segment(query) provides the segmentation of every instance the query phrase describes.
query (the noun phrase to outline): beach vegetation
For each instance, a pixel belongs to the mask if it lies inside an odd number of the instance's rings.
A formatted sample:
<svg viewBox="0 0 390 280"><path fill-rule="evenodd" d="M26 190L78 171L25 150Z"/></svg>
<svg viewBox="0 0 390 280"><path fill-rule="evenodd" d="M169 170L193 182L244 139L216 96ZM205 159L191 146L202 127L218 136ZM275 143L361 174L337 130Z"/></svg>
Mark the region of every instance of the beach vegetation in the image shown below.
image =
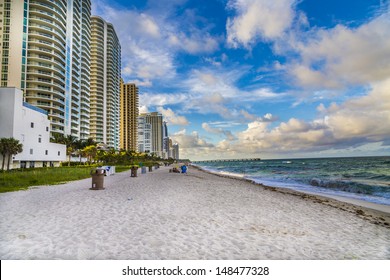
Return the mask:
<svg viewBox="0 0 390 280"><path fill-rule="evenodd" d="M0 153L2 156L2 166L1 170L4 170L6 158L7 158L7 170L9 170L11 159L12 156L21 153L23 150L23 146L17 139L10 137L12 138L1 138L0 141Z"/></svg>
<svg viewBox="0 0 390 280"><path fill-rule="evenodd" d="M0 193L21 190L25 190L32 186L53 185L65 183L71 181L83 179L91 177L90 172L98 165L91 165L87 166L73 166L35 168L25 169L15 169L4 172L0 172ZM116 166L115 170L117 173L129 170L132 166Z"/></svg>

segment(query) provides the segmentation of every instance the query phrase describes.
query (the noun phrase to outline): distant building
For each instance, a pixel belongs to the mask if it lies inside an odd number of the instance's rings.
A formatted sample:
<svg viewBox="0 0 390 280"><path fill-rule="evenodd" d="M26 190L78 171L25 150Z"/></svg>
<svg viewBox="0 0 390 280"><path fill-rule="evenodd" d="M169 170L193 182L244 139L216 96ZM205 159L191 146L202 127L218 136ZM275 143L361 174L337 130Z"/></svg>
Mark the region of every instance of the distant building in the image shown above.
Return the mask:
<svg viewBox="0 0 390 280"><path fill-rule="evenodd" d="M135 84L131 83L124 84L121 78L120 89L120 148L126 150L138 151L138 126L137 121L139 113L139 89Z"/></svg>
<svg viewBox="0 0 390 280"><path fill-rule="evenodd" d="M141 153L147 152L151 152L152 148L152 133L151 124L146 121L146 116L139 116L138 119L138 152L143 152Z"/></svg>
<svg viewBox="0 0 390 280"><path fill-rule="evenodd" d="M43 109L47 112L50 123L51 132L67 135L71 135L79 139L87 139L89 135L89 65L91 0L50 1L46 0L0 0L0 87L15 87L21 89L24 93L24 100L30 104Z"/></svg>
<svg viewBox="0 0 390 280"><path fill-rule="evenodd" d="M146 123L152 124L151 125L151 135L152 139L151 152L156 154L157 156L162 157L163 157L163 118L161 114L156 112L151 112L153 113L145 113L140 115L141 117L145 117Z"/></svg>
<svg viewBox="0 0 390 280"><path fill-rule="evenodd" d="M180 144L176 143L174 145L173 143L172 152L172 158L178 160L180 159L179 154L179 145Z"/></svg>
<svg viewBox="0 0 390 280"><path fill-rule="evenodd" d="M163 157L164 159L168 159L169 155L169 140L167 123L166 121L163 121Z"/></svg>
<svg viewBox="0 0 390 280"><path fill-rule="evenodd" d="M66 160L66 146L61 144L50 143L50 122L46 111L37 107L35 107L27 103L23 102L23 92L15 88L0 88L0 138L16 138L23 146L23 152L14 156L11 163L10 168L26 168L58 166L60 162ZM2 162L2 157L0 154L0 165Z"/></svg>
<svg viewBox="0 0 390 280"><path fill-rule="evenodd" d="M168 143L168 158L173 158L173 142L171 138L169 138Z"/></svg>
<svg viewBox="0 0 390 280"><path fill-rule="evenodd" d="M90 103L90 137L99 143L105 143L110 148L119 149L120 113L120 86L121 64L121 48L118 37L112 24L108 23L98 16L91 16L91 56Z"/></svg>

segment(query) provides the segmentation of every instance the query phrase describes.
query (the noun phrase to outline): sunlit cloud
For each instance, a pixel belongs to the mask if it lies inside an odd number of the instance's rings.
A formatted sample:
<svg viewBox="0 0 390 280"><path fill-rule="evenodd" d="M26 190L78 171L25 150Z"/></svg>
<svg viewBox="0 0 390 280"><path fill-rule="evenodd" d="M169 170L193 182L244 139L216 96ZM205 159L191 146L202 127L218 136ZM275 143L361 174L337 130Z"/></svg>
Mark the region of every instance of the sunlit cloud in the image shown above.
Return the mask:
<svg viewBox="0 0 390 280"><path fill-rule="evenodd" d="M177 125L186 126L190 123L189 122L184 116L179 116L174 113L170 108L165 109L162 107L158 107L157 110L160 114L161 113L165 121L166 121L171 125Z"/></svg>
<svg viewBox="0 0 390 280"><path fill-rule="evenodd" d="M390 13L386 13L356 28L352 28L342 25L338 25L331 29L320 29L313 32L308 37L303 40L295 41L292 46L299 56L299 60L288 65L288 71L290 75L294 77L297 84L304 87L317 88L344 88L351 85L362 85L386 79L390 76Z"/></svg>
<svg viewBox="0 0 390 280"><path fill-rule="evenodd" d="M273 40L282 37L285 31L289 29L293 21L295 14L294 6L297 1L295 0L276 0L272 1L264 0L230 0L227 6L236 12L236 16L228 19L226 27L227 31L227 43L234 47L238 47L241 45L247 48L256 43L257 40Z"/></svg>

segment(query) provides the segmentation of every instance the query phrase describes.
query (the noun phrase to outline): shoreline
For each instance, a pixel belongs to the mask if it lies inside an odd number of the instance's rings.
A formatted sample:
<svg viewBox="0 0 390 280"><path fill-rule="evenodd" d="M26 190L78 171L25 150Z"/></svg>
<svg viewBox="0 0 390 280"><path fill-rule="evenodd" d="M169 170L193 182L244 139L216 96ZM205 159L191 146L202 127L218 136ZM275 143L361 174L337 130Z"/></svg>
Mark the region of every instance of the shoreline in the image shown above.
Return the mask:
<svg viewBox="0 0 390 280"><path fill-rule="evenodd" d="M28 190L0 194L0 258L4 260L30 259L53 260L255 260L342 260L346 259L379 260L390 260L390 230L380 221L380 213L370 214L367 210L346 204L350 209L343 209L340 202L326 201L315 196L281 191L272 188L262 187L246 180L218 176L190 166L187 175L169 172L169 167L164 167L130 178L131 170L104 177L104 190L90 190L91 178L70 182L60 185L35 187ZM357 210L365 211L360 216Z"/></svg>
<svg viewBox="0 0 390 280"><path fill-rule="evenodd" d="M221 177L237 180L242 180L261 187L267 190L300 197L303 199L314 201L313 202L331 206L344 211L354 213L358 216L375 224L383 226L390 229L390 206L349 198L340 197L336 196L319 194L312 192L299 191L281 187L273 187L265 185L243 177L225 174L221 174L203 169L202 167L193 164L192 167L197 169L202 172Z"/></svg>

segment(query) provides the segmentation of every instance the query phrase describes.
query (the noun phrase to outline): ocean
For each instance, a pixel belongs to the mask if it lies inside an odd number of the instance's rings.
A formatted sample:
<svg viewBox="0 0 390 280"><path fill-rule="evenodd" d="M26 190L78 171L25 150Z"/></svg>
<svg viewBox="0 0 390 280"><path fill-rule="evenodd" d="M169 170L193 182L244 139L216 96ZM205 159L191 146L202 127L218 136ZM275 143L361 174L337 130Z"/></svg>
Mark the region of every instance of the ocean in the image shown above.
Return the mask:
<svg viewBox="0 0 390 280"><path fill-rule="evenodd" d="M219 173L246 178L268 186L286 188L306 192L356 199L384 205L390 205L390 156L388 157L367 157L333 158L296 159L261 160L259 161L226 161L204 162L195 162L194 164L210 172Z"/></svg>

